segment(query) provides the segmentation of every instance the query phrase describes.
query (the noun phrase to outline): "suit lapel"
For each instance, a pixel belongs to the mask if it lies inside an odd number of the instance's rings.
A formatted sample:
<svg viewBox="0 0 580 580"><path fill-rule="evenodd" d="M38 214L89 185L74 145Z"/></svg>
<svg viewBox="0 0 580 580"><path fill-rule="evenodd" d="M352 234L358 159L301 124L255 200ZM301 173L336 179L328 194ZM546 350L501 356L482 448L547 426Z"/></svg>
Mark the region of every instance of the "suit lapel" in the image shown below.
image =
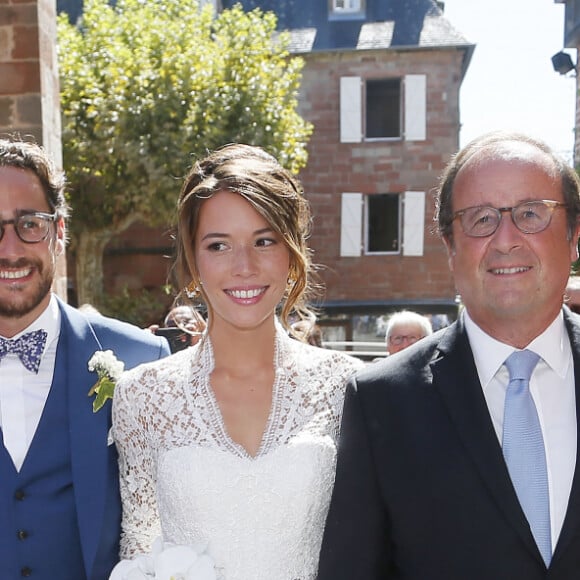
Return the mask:
<svg viewBox="0 0 580 580"><path fill-rule="evenodd" d="M96 375L88 370L88 360L101 347L87 320L73 309L61 304L62 325L58 349L65 349L66 361L66 375L69 409L71 460L74 489L81 541L87 576L90 577L100 537L107 490L108 469L107 448L107 436L110 425L109 414L105 409L95 414L92 410L92 399L86 395L96 380Z"/></svg>
<svg viewBox="0 0 580 580"><path fill-rule="evenodd" d="M577 427L576 438L577 442L575 470L565 518L555 551L553 560L558 559L574 537L578 535L580 528L580 441ZM573 356L575 388L575 394L577 425L580 415L580 328L577 317L573 317L568 309L564 307L564 317L567 329L569 334Z"/></svg>
<svg viewBox="0 0 580 580"><path fill-rule="evenodd" d="M432 362L433 385L439 392L461 441L472 460L485 486L501 512L515 529L528 549L541 559L540 555L512 485L498 440L489 413L480 383L472 353L462 321L460 320L447 331L439 345L441 356Z"/></svg>

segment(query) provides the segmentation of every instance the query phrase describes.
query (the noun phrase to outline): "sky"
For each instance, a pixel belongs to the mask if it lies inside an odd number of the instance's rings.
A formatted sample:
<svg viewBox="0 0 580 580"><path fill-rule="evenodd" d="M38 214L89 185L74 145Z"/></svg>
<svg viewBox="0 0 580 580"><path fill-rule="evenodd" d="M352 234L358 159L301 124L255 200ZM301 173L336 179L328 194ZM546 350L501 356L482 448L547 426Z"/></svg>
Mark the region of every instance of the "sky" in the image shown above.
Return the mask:
<svg viewBox="0 0 580 580"><path fill-rule="evenodd" d="M542 139L571 162L574 137L575 100L576 80L572 73L561 75L553 70L551 57L563 49L570 54L575 64L577 59L576 51L564 49L564 5L550 0L445 0L445 17L476 47L460 92L461 133L460 142L462 146L480 134L493 129L510 129L522 131Z"/></svg>

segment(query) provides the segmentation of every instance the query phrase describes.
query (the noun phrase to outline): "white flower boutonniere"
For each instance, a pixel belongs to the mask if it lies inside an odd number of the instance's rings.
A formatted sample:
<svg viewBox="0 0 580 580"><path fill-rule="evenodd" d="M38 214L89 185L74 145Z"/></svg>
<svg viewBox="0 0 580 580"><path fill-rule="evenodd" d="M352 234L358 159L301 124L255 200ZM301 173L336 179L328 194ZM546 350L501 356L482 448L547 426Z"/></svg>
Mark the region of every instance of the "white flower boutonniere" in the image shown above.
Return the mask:
<svg viewBox="0 0 580 580"><path fill-rule="evenodd" d="M150 554L141 555L132 560L123 560L117 564L110 575L109 580L216 580L216 573L213 561L203 550L188 546L174 544L167 542L163 542L161 538L157 538L154 543Z"/></svg>
<svg viewBox="0 0 580 580"><path fill-rule="evenodd" d="M124 363L118 360L111 349L104 351L96 351L89 361L88 366L89 371L98 373L98 380L88 393L88 397L96 394L93 404L93 412L96 412L102 408L108 398L112 399L116 381L117 381L124 369Z"/></svg>

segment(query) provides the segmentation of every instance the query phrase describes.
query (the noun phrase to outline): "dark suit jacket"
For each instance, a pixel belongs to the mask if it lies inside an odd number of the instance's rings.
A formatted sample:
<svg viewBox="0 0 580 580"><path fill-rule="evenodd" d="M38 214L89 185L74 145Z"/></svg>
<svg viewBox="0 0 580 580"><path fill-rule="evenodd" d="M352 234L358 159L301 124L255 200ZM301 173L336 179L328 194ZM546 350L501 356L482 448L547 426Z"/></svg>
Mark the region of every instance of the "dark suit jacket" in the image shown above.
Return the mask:
<svg viewBox="0 0 580 580"><path fill-rule="evenodd" d="M321 554L318 580L538 580L542 579L569 580L580 578L580 464L578 458L566 517L550 568L547 572L515 494L491 420L479 381L472 353L463 324L458 322L394 356L364 369L348 385L338 457L337 476ZM580 399L580 318L565 308L565 320L572 346L575 370L577 416Z"/></svg>
<svg viewBox="0 0 580 580"><path fill-rule="evenodd" d="M129 324L100 316L83 314L58 300L62 317L58 351L66 348L67 384L69 407L69 427L71 435L71 460L78 521L87 578L91 580L106 580L112 567L118 560L118 545L120 533L121 508L119 493L117 455L114 445L108 445L108 433L111 426L111 405L110 400L97 414L92 411L92 399L87 396L89 390L96 381L97 374L88 370L88 361L97 350L113 350L118 359L124 362L127 369L141 363L157 359L170 354L166 340ZM59 578L58 566L66 566L66 562L55 563L54 578Z"/></svg>

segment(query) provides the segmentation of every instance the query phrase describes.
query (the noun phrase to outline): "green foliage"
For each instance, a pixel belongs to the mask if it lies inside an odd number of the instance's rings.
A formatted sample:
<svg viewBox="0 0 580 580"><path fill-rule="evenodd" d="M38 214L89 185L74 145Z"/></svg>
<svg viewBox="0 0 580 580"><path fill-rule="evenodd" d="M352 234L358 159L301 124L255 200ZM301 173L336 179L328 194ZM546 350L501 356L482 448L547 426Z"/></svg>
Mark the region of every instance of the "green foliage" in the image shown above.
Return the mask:
<svg viewBox="0 0 580 580"><path fill-rule="evenodd" d="M242 142L259 145L278 157L288 169L297 172L307 161L306 144L313 128L297 114L297 99L303 61L288 55L286 35L276 33L276 16L256 10L245 13L239 5L214 16L209 5L200 10L195 0L119 0L114 8L105 0L86 0L79 27L70 24L65 14L59 15L58 28L64 167L70 184L69 195L73 211L70 229L72 246L82 230L113 236L139 220L154 226L171 223L181 181L194 159L228 142Z"/></svg>
<svg viewBox="0 0 580 580"><path fill-rule="evenodd" d="M71 202L74 212L72 234L78 228L100 229L115 228L132 216L153 223L167 223L174 207L182 176L191 164L192 159L228 142L239 141L261 145L280 158L288 168L297 171L306 163L306 144L311 128L296 112L302 60L288 58L284 36L275 36L275 15L257 10L245 14L240 6L224 11L214 20L209 6L200 11L196 3L182 0L120 0L114 8L105 0L86 0L80 28L73 27L62 14L58 24L65 171L71 183Z"/></svg>

